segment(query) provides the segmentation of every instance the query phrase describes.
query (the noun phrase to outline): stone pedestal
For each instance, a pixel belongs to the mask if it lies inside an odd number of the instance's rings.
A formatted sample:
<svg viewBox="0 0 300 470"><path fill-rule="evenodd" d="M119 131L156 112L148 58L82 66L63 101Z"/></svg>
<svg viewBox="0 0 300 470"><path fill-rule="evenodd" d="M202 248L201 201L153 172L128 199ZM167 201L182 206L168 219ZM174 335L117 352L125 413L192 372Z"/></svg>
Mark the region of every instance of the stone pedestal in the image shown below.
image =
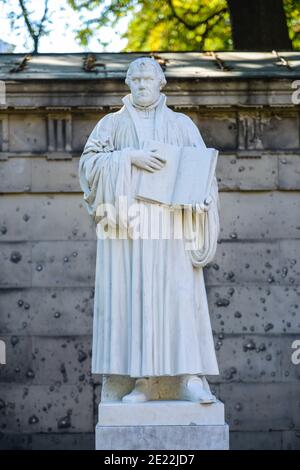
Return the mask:
<svg viewBox="0 0 300 470"><path fill-rule="evenodd" d="M96 429L96 450L208 450L225 450L229 448L229 430L224 418L224 405L220 401L207 405L185 401L169 400L162 401L155 400L144 403L134 404L126 404L119 401L99 403L99 419Z"/></svg>

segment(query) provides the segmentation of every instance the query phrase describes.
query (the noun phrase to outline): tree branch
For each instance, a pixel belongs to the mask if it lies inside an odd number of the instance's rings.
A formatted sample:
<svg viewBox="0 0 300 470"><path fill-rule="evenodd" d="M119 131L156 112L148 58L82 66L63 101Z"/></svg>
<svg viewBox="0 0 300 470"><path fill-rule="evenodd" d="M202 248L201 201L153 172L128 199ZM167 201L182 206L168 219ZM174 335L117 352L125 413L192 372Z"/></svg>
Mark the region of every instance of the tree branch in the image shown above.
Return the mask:
<svg viewBox="0 0 300 470"><path fill-rule="evenodd" d="M48 11L48 0L45 0L44 14L43 15L42 19L41 19L37 35L38 35L38 37L41 35L43 27L43 25L47 17Z"/></svg>
<svg viewBox="0 0 300 470"><path fill-rule="evenodd" d="M227 7L224 7L217 11L212 13L206 18L192 25L192 24L188 22L179 15L176 10L173 3L173 0L167 0L172 12L172 13L177 20L183 24L186 28L190 30L194 30L203 24L207 24L208 21L221 14L227 12Z"/></svg>
<svg viewBox="0 0 300 470"><path fill-rule="evenodd" d="M24 0L19 0L19 4L22 10L22 11L24 18L25 23L29 32L30 35L34 40L35 34L34 30L30 22L29 17L29 13L25 5Z"/></svg>
<svg viewBox="0 0 300 470"><path fill-rule="evenodd" d="M203 49L205 41L210 31L219 23L222 18L222 17L220 14L215 21L209 24L210 23L206 23L206 28L203 34L202 35L200 45L199 43L200 49Z"/></svg>

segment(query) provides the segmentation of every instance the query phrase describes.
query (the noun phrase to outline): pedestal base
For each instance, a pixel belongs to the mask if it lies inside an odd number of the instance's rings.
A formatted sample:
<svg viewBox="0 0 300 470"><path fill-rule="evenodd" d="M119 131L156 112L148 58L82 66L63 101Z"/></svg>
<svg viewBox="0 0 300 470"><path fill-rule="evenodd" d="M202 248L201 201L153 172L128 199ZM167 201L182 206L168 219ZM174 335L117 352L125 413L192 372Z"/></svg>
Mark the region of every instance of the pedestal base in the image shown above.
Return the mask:
<svg viewBox="0 0 300 470"><path fill-rule="evenodd" d="M229 446L229 429L224 420L224 405L220 401L207 405L183 401L154 401L144 403L134 404L127 404L120 402L107 402L99 404L99 421L96 427L96 450L227 450Z"/></svg>
<svg viewBox="0 0 300 470"><path fill-rule="evenodd" d="M221 425L186 425L140 426L102 426L98 424L96 427L96 450L196 450L229 450L229 430L227 424Z"/></svg>

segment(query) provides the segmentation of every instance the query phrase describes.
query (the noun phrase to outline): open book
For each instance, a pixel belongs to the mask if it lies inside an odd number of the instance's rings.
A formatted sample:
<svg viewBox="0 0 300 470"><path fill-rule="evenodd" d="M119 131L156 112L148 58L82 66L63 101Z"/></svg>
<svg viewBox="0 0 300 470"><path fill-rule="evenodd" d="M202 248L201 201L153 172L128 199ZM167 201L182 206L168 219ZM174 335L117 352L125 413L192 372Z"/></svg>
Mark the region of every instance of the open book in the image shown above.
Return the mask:
<svg viewBox="0 0 300 470"><path fill-rule="evenodd" d="M212 148L186 147L180 147L155 141L148 141L145 147L152 149L157 149L157 153L167 161L162 169L158 170L153 173L141 170L137 185L137 189L135 197L140 200L159 203L170 206L184 206L199 203L204 203L206 197L209 196L213 179L215 172L218 154L217 150Z"/></svg>

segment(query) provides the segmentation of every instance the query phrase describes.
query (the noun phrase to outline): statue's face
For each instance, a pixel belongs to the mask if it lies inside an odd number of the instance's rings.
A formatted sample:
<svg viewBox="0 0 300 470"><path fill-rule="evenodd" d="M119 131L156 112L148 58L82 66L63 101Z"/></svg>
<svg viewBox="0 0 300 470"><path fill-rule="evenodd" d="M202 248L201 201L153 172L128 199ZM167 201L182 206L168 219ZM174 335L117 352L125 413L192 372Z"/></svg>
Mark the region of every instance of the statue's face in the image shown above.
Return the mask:
<svg viewBox="0 0 300 470"><path fill-rule="evenodd" d="M143 107L148 106L158 100L160 93L160 80L154 68L150 66L146 67L135 67L131 75L130 80L130 88L133 100L134 103L138 105Z"/></svg>

